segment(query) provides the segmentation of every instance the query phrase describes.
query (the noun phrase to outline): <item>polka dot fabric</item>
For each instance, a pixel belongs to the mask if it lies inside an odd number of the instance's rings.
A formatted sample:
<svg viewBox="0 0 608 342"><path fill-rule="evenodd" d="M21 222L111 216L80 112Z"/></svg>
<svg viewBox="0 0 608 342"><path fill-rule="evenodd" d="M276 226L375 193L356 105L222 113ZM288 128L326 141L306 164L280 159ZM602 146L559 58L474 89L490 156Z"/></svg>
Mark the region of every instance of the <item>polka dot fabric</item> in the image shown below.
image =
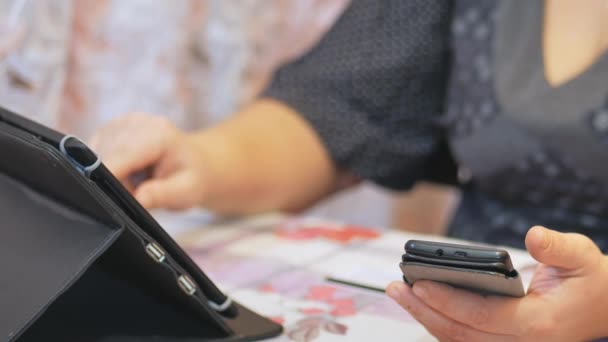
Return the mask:
<svg viewBox="0 0 608 342"><path fill-rule="evenodd" d="M593 110L587 114L587 123L591 132L599 139L604 143L608 143L608 97L605 104L602 108L600 108Z"/></svg>
<svg viewBox="0 0 608 342"><path fill-rule="evenodd" d="M427 173L430 158L439 151L439 143L443 132L438 120L443 110L448 63L449 1L355 0L332 29L313 50L299 60L279 70L265 95L285 102L302 114L318 133L336 163L362 177L396 189L405 189Z"/></svg>
<svg viewBox="0 0 608 342"><path fill-rule="evenodd" d="M575 168L573 164L553 153L547 152L538 152L514 165L467 186L472 188L464 191L463 207L458 212L450 230L451 234L466 239L516 246L524 249L524 240L527 230L534 225L542 225L563 231L578 231L591 237L603 250L608 251L607 227L608 197L603 186Z"/></svg>
<svg viewBox="0 0 608 342"><path fill-rule="evenodd" d="M498 115L499 111L493 88L492 49L491 43L494 33L494 19L493 15L496 5L495 1L462 1L457 3L454 13L454 18L451 25L453 52L451 82L448 100L447 114L444 120L447 122L450 134L456 137L466 136L479 129L488 121Z"/></svg>

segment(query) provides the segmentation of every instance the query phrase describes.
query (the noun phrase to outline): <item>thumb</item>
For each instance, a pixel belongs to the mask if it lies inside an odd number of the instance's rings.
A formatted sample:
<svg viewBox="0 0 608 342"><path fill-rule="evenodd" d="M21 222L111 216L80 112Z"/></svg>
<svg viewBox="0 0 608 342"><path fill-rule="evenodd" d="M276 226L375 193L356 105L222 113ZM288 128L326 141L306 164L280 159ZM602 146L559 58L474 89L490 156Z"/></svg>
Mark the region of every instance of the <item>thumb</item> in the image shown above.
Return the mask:
<svg viewBox="0 0 608 342"><path fill-rule="evenodd" d="M570 270L579 269L583 269L592 265L599 259L598 257L601 253L596 245L587 237L583 235L574 233L562 233L539 226L535 226L528 231L525 242L529 253L538 261L546 265Z"/></svg>
<svg viewBox="0 0 608 342"><path fill-rule="evenodd" d="M195 179L191 174L184 172L178 172L166 178L155 178L145 181L135 190L134 195L141 205L148 209L160 208L181 210L186 209L200 205L201 191L200 186L197 186Z"/></svg>

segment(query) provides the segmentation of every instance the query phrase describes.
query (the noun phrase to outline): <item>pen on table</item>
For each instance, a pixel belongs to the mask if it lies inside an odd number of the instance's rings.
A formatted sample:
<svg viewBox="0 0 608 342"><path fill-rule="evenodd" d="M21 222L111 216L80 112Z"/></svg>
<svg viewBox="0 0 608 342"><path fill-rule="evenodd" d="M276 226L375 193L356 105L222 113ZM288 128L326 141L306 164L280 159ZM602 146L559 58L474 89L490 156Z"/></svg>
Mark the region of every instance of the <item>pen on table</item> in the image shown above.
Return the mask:
<svg viewBox="0 0 608 342"><path fill-rule="evenodd" d="M349 286L361 289L384 293L384 289L379 288L367 285L356 283L339 279L331 277L327 277L324 279L328 282Z"/></svg>

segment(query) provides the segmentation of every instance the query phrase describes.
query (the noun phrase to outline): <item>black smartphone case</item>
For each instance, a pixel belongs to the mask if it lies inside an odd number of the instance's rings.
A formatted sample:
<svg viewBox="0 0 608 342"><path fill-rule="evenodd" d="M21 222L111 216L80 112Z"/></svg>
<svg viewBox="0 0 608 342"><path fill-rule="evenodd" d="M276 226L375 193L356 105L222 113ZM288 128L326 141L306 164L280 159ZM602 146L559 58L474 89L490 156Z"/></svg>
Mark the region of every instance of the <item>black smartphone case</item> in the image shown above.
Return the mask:
<svg viewBox="0 0 608 342"><path fill-rule="evenodd" d="M130 195L83 143L0 108L0 267L0 340L17 341L248 341L276 336L282 332L282 327L233 301L229 310L207 297L210 288L216 296L218 289L176 243Z"/></svg>

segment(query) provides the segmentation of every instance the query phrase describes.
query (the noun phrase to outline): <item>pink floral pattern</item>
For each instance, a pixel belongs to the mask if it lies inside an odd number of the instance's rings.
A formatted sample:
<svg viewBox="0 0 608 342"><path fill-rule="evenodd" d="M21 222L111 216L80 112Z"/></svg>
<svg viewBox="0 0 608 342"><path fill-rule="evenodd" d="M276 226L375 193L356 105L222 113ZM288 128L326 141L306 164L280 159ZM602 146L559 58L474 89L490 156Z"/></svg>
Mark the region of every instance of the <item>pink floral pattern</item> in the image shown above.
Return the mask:
<svg viewBox="0 0 608 342"><path fill-rule="evenodd" d="M235 227L218 227L200 232L183 242L197 263L216 283L234 299L283 326L285 333L272 341L309 341L320 342L326 340L380 340L427 341L432 339L421 325L393 301L381 293L334 283L327 280L326 268L317 266L327 264L328 260L346 252L350 257L355 250L361 258L379 259L389 265L394 265L395 279L399 279L400 273L396 265L403 243L412 238L421 237L399 232L380 232L372 228L340 224L309 218L280 218L266 226L242 224L242 229ZM517 268L521 270L525 283L534 268L526 265L535 264L528 255L520 251L509 251ZM309 258L310 249L327 248L327 253ZM290 258L282 258L280 253L269 253L269 251L279 251L290 254ZM351 262L351 258L337 258L345 263ZM225 228L234 229L227 234Z"/></svg>
<svg viewBox="0 0 608 342"><path fill-rule="evenodd" d="M302 307L297 309L299 313L303 314L304 318L300 319L293 324L287 327L286 334L292 341L303 342L313 341L319 337L322 331L338 335L346 335L348 331L348 326L337 321L341 317L355 315L357 312L354 297L341 295L336 287L329 285L316 285L308 288L307 292L303 298L312 301L320 302L327 305L328 309L323 309L319 307ZM272 284L264 284L258 287L258 291L268 293L272 293L277 291ZM268 317L276 322L285 322L284 318L280 316Z"/></svg>
<svg viewBox="0 0 608 342"><path fill-rule="evenodd" d="M350 225L344 225L340 226L332 225L324 225L298 226L286 225L279 228L274 233L281 238L289 240L301 240L324 239L339 243L346 244L350 243L356 240L369 240L378 238L381 233L374 229Z"/></svg>
<svg viewBox="0 0 608 342"><path fill-rule="evenodd" d="M306 342L313 341L319 337L321 330L338 335L346 335L347 330L348 328L344 325L334 321L325 317L309 317L301 320L296 323L294 328L290 330L285 334L293 341L302 342Z"/></svg>

